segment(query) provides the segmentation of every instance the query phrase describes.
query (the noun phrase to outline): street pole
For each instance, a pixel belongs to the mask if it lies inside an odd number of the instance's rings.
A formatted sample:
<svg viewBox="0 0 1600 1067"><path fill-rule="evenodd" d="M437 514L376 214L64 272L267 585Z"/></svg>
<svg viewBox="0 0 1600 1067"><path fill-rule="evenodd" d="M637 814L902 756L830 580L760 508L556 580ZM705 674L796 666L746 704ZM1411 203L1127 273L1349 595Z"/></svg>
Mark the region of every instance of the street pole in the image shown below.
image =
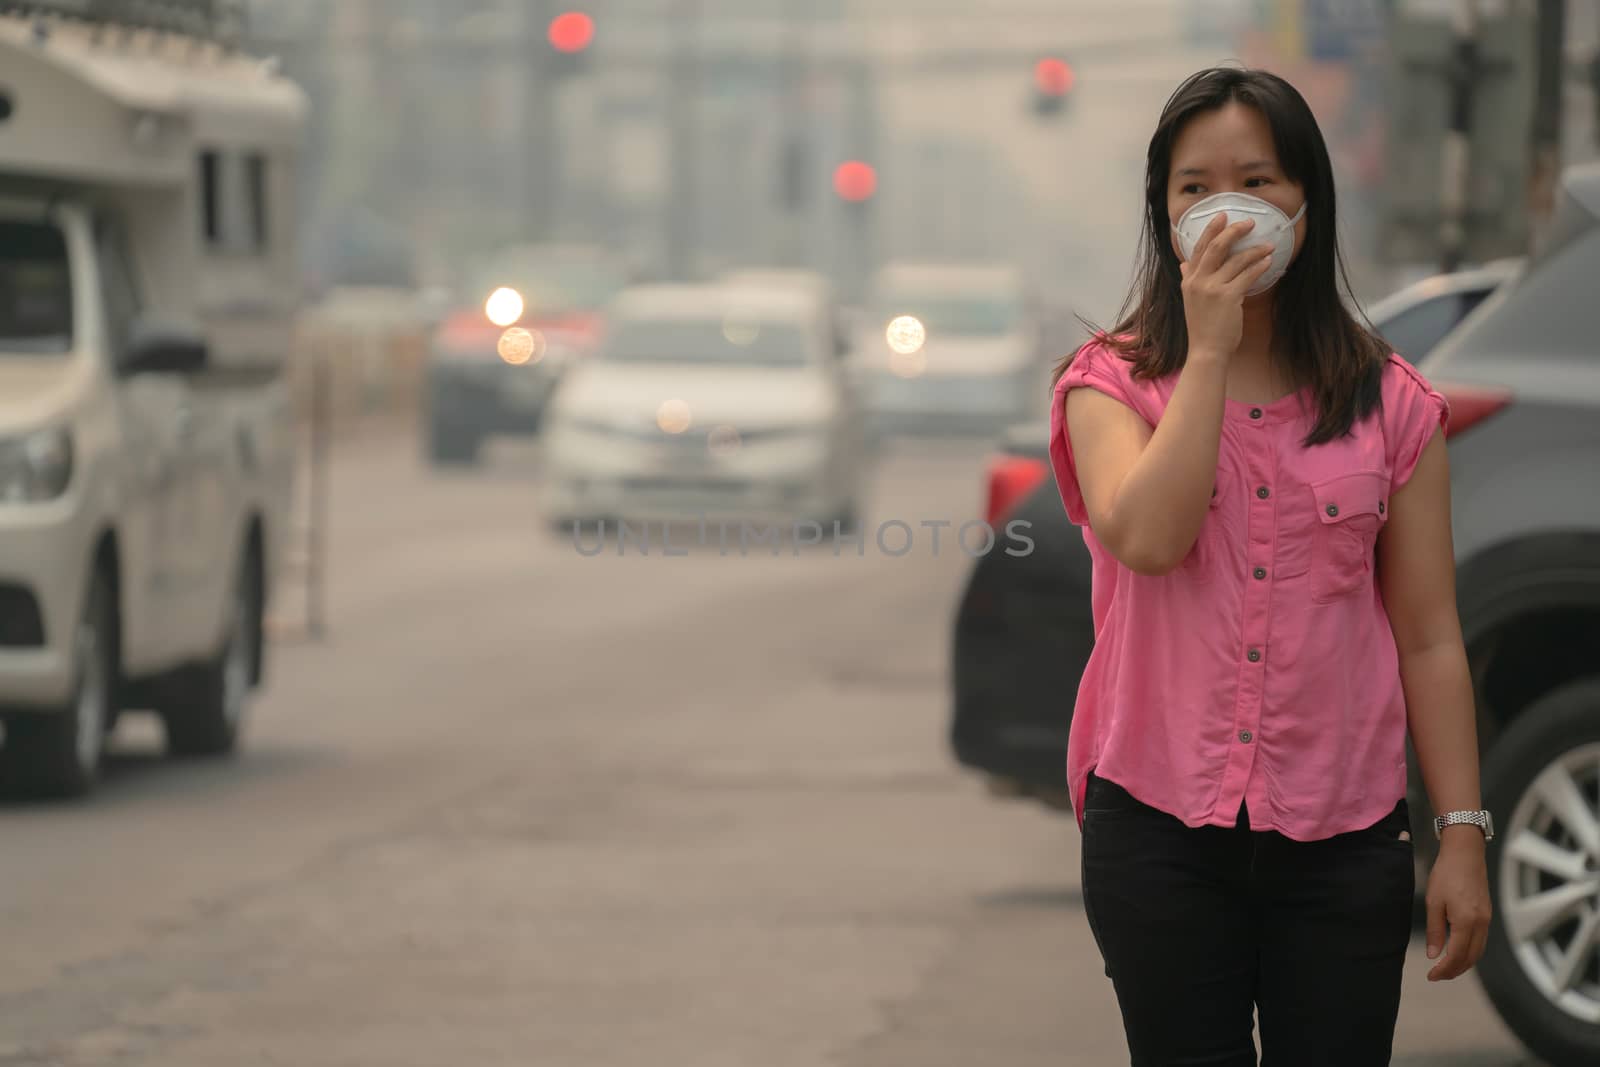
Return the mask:
<svg viewBox="0 0 1600 1067"><path fill-rule="evenodd" d="M1441 174L1440 271L1449 272L1459 269L1465 258L1466 221L1470 189L1470 132L1473 106L1479 72L1477 0L1458 0L1452 19L1455 40L1450 68L1450 121L1442 143Z"/></svg>
<svg viewBox="0 0 1600 1067"><path fill-rule="evenodd" d="M671 173L668 196L664 205L666 267L670 278L682 281L690 276L690 261L698 223L695 210L697 167L697 109L699 85L699 0L678 0L671 61L668 65L667 103L671 161Z"/></svg>
<svg viewBox="0 0 1600 1067"><path fill-rule="evenodd" d="M523 122L521 156L523 161L522 186L523 229L528 240L541 240L550 238L560 197L561 161L557 139L557 119L555 103L556 79L552 77L549 50L545 38L553 13L551 0L524 0L525 25L524 38L528 43L530 60L524 64Z"/></svg>
<svg viewBox="0 0 1600 1067"><path fill-rule="evenodd" d="M1531 126L1532 132L1528 195L1530 247L1536 243L1554 210L1556 185L1560 163L1566 0L1538 0L1535 103Z"/></svg>

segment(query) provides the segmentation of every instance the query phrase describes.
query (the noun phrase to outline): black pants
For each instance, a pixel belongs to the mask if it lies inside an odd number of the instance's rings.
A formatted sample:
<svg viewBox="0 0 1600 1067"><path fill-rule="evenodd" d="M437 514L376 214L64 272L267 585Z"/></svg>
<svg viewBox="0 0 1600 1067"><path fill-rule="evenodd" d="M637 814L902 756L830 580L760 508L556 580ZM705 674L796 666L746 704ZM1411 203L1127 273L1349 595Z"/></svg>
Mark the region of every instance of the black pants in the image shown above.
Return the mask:
<svg viewBox="0 0 1600 1067"><path fill-rule="evenodd" d="M1253 832L1242 808L1238 826L1189 828L1172 816L1139 802L1118 785L1090 775L1084 804L1083 887L1086 913L1119 1001L1134 1067L1256 1067L1252 1009L1260 1016L1262 1067L1382 1067L1390 1062L1404 961L1410 936L1415 877L1406 801L1373 827L1314 842L1296 842L1274 832Z"/></svg>

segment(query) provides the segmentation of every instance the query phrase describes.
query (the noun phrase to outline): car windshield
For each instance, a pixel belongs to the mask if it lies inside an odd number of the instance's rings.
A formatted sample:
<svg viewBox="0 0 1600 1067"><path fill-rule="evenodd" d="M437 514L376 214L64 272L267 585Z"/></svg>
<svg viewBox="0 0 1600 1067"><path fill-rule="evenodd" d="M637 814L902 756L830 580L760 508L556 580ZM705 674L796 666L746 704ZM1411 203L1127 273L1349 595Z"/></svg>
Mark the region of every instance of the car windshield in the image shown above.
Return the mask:
<svg viewBox="0 0 1600 1067"><path fill-rule="evenodd" d="M1015 331L1021 317L1021 307L1015 299L1004 296L970 296L932 295L908 293L888 295L878 301L879 315L885 323L901 316L913 316L919 320L930 335L999 336Z"/></svg>
<svg viewBox="0 0 1600 1067"><path fill-rule="evenodd" d="M1492 293L1492 289L1484 288L1440 295L1413 306L1384 322L1377 324L1383 337L1393 350L1409 361L1419 362L1459 323Z"/></svg>
<svg viewBox="0 0 1600 1067"><path fill-rule="evenodd" d="M498 262L479 272L468 296L469 300L481 300L499 287L513 288L521 295L530 313L536 316L596 311L604 307L627 283L621 271L604 262L580 260L510 258Z"/></svg>
<svg viewBox="0 0 1600 1067"><path fill-rule="evenodd" d="M72 292L66 245L60 228L45 222L0 221L0 356L63 353L70 349L72 341Z"/></svg>
<svg viewBox="0 0 1600 1067"><path fill-rule="evenodd" d="M625 319L614 323L602 356L607 361L626 363L675 363L717 365L801 366L809 362L810 353L805 332L795 322L765 321L755 317L731 317L724 319Z"/></svg>

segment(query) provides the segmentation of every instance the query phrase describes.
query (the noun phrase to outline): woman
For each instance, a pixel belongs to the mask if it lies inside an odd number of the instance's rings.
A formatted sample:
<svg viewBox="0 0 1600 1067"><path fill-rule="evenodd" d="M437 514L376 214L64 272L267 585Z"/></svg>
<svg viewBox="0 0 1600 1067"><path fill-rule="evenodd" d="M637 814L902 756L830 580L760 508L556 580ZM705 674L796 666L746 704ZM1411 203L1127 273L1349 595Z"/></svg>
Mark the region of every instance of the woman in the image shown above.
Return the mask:
<svg viewBox="0 0 1600 1067"><path fill-rule="evenodd" d="M1069 781L1083 836L1084 907L1120 1004L1134 1065L1256 1064L1251 1010L1258 1011L1264 1064L1362 1067L1389 1063L1416 887L1406 794L1408 727L1433 808L1463 822L1445 826L1427 890L1429 980L1459 977L1483 954L1489 913L1472 691L1454 600L1444 398L1348 311L1341 298L1333 177L1325 144L1305 100L1285 80L1261 71L1214 68L1189 78L1168 101L1148 150L1145 229L1139 277L1121 322L1077 351L1059 371L1052 408L1051 459L1068 515L1088 529L1097 642L1080 686L1070 743Z"/></svg>

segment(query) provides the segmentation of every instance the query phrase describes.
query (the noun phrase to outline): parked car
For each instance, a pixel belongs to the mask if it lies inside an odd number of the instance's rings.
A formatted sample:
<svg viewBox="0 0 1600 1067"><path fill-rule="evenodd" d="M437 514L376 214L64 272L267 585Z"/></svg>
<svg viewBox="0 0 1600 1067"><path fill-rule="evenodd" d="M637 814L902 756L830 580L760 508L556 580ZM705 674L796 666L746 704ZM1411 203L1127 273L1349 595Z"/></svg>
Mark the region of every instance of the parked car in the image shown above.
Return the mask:
<svg viewBox="0 0 1600 1067"><path fill-rule="evenodd" d="M518 245L499 250L477 270L453 309L444 314L433 335L426 374L428 455L435 464L469 464L477 461L483 441L495 436L528 436L539 432L544 411L561 378L574 363L593 351L599 340L604 305L629 282L629 267L598 246Z"/></svg>
<svg viewBox="0 0 1600 1067"><path fill-rule="evenodd" d="M1515 260L1418 283L1372 309L1375 324L1451 401L1449 428L1458 603L1475 689L1484 799L1498 825L1487 854L1496 917L1478 974L1501 1016L1527 1046L1555 1067L1600 1063L1600 652L1600 300L1600 165L1569 170L1546 244L1524 267ZM1025 559L993 555L977 561L956 624L953 746L961 763L1004 781L1007 791L1063 803L1067 733L1078 679L1089 652L1089 558L1049 479L1043 426L1025 444L996 460L991 476L1009 513L1031 519L1039 551ZM1409 781L1419 862L1426 868L1436 855L1431 809L1412 753Z"/></svg>
<svg viewBox="0 0 1600 1067"><path fill-rule="evenodd" d="M1485 804L1498 824L1488 857L1496 919L1478 972L1491 999L1510 1027L1534 1052L1557 1067L1600 1064L1600 474L1600 163L1566 173L1551 229L1525 271L1497 292L1418 366L1454 399L1451 462L1458 601L1475 687ZM1412 809L1432 819L1413 766Z"/></svg>
<svg viewBox="0 0 1600 1067"><path fill-rule="evenodd" d="M839 356L828 306L810 293L787 286L722 284L643 286L623 293L610 309L605 341L596 357L575 368L553 401L546 438L544 509L555 522L618 518L716 517L805 519L850 528L857 522L865 475L862 423Z"/></svg>
<svg viewBox="0 0 1600 1067"><path fill-rule="evenodd" d="M65 27L42 48L31 20L0 15L0 70L5 70L5 109L0 114L0 715L4 720L0 783L26 793L56 796L82 795L95 784L106 737L125 708L154 709L164 717L168 750L191 755L226 754L238 744L250 693L263 677L263 618L288 520L294 451L288 390L284 378L299 287L291 179L307 105L298 88L252 59L229 54L199 66L163 49L124 52L100 31ZM160 120L128 127L128 116L147 111L151 85L164 86ZM124 126L140 136L107 136Z"/></svg>
<svg viewBox="0 0 1600 1067"><path fill-rule="evenodd" d="M1045 372L1041 328L1019 271L999 264L889 263L875 276L867 311L859 317L854 359L873 424L885 432L941 433L970 431L993 432L1036 413L1042 406Z"/></svg>

